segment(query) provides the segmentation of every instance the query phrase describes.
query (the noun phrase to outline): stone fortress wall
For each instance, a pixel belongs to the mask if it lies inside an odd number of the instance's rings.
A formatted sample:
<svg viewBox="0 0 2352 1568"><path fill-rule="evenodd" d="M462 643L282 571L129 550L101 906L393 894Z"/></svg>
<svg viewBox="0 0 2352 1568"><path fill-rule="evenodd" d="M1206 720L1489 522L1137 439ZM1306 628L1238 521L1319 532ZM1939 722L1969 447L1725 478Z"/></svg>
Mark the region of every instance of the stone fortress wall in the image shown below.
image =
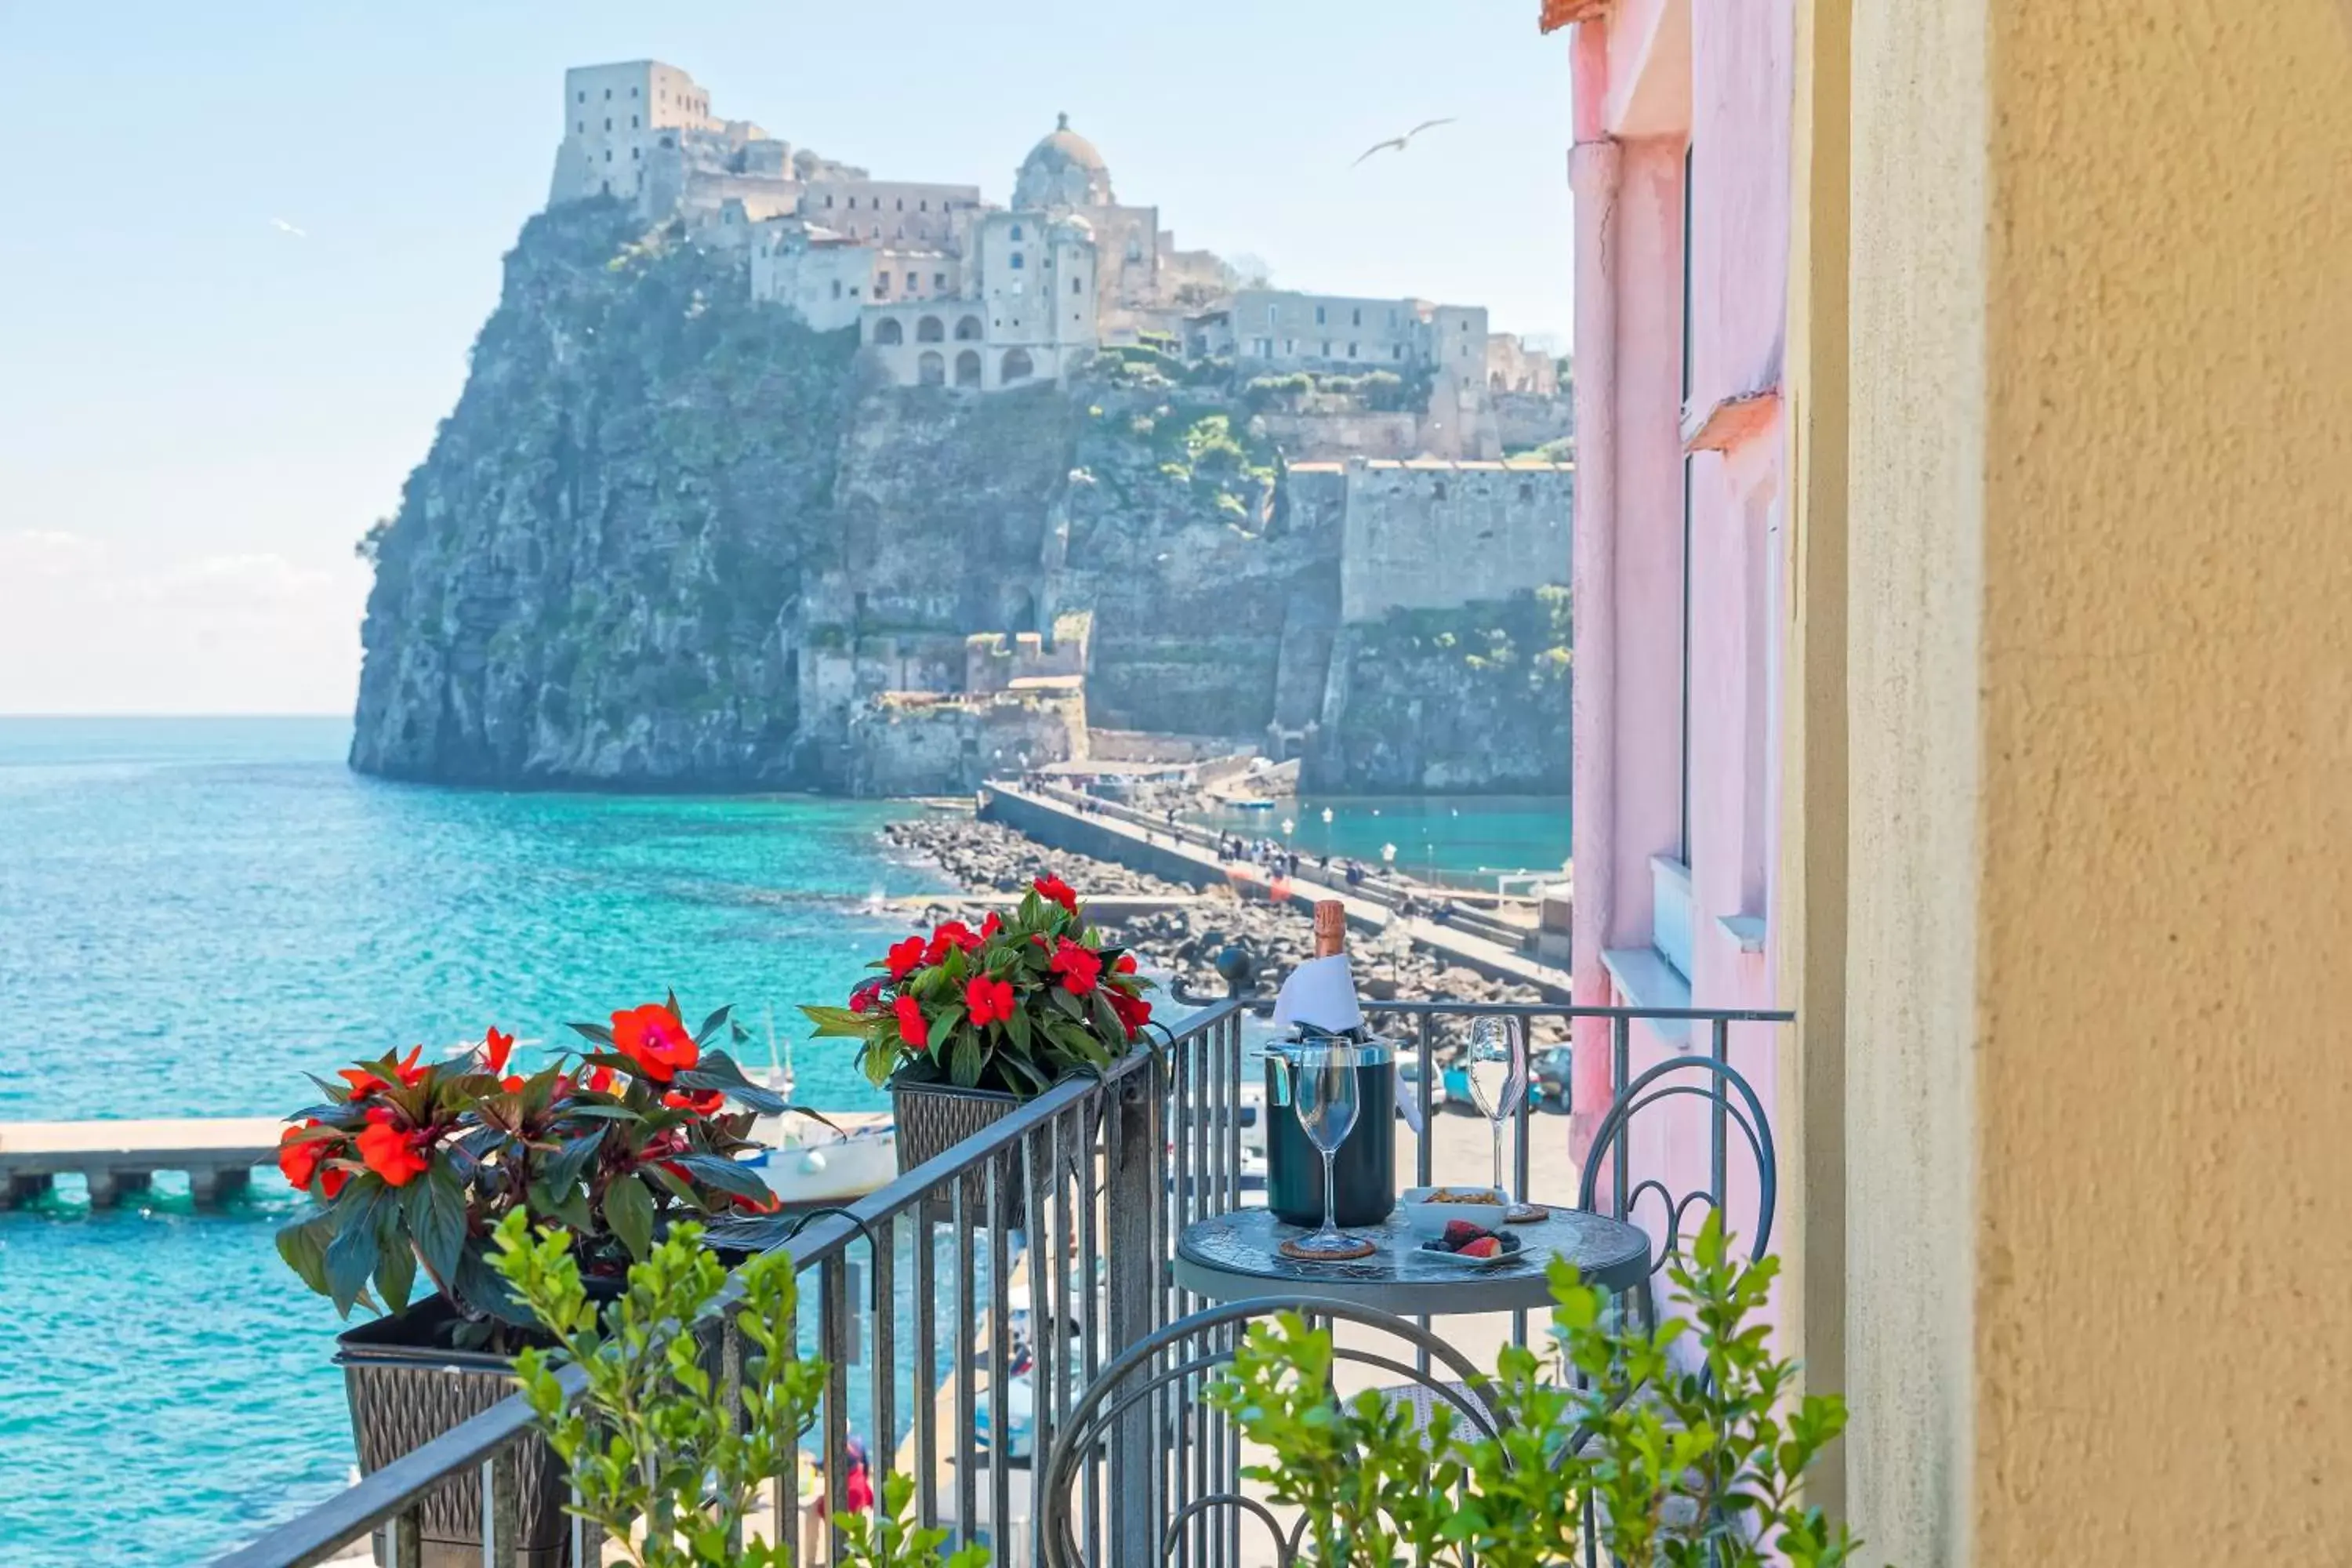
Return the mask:
<svg viewBox="0 0 2352 1568"><path fill-rule="evenodd" d="M1505 598L1533 586L1570 580L1572 465L1536 461L1355 460L1344 464L1344 539L1341 553L1341 620L1349 625L1378 620L1392 609L1444 609Z"/></svg>

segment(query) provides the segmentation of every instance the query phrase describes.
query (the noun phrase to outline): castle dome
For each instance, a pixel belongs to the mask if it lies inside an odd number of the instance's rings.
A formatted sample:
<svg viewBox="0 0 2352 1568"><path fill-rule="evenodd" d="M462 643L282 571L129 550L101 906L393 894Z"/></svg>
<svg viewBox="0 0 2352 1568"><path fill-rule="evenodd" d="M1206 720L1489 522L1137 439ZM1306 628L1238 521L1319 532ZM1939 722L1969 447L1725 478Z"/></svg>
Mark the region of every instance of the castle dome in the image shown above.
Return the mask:
<svg viewBox="0 0 2352 1568"><path fill-rule="evenodd" d="M1069 128L1067 113L1057 115L1057 128L1040 141L1023 162L1016 175L1013 205L1024 209L1110 204L1114 200L1108 165L1093 143Z"/></svg>

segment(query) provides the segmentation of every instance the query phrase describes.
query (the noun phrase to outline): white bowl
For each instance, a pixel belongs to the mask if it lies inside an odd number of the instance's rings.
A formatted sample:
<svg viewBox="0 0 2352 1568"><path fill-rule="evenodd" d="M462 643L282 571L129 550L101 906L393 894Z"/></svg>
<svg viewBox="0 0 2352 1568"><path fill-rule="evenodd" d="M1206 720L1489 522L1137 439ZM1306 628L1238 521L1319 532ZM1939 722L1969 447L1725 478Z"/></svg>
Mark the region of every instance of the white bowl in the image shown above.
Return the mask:
<svg viewBox="0 0 2352 1568"><path fill-rule="evenodd" d="M1450 1221L1465 1220L1486 1229L1498 1230L1503 1226L1507 1207L1495 1189L1454 1184L1449 1185L1409 1188L1400 1194L1398 1205L1411 1233L1419 1239L1440 1239ZM1485 1194L1491 1202L1434 1201L1433 1195L1441 1193L1456 1194Z"/></svg>

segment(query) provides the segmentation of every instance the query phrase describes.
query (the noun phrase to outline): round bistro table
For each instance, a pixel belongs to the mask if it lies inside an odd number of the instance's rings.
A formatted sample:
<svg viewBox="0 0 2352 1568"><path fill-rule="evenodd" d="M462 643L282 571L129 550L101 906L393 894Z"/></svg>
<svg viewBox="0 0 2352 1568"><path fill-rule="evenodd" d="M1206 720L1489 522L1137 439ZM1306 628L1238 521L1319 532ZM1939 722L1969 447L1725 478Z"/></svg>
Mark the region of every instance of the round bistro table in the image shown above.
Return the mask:
<svg viewBox="0 0 2352 1568"><path fill-rule="evenodd" d="M1227 1301L1312 1294L1407 1317L1541 1310L1552 1305L1547 1269L1555 1258L1576 1267L1584 1283L1617 1293L1639 1288L1649 1273L1650 1242L1645 1233L1631 1224L1582 1211L1545 1205L1547 1218L1507 1227L1524 1243L1515 1258L1484 1268L1469 1268L1424 1252L1398 1213L1379 1226L1349 1227L1349 1233L1375 1242L1373 1254L1349 1260L1301 1261L1280 1255L1280 1243L1310 1231L1283 1223L1265 1208L1240 1208L1187 1225L1179 1239L1173 1272L1178 1286L1211 1300Z"/></svg>

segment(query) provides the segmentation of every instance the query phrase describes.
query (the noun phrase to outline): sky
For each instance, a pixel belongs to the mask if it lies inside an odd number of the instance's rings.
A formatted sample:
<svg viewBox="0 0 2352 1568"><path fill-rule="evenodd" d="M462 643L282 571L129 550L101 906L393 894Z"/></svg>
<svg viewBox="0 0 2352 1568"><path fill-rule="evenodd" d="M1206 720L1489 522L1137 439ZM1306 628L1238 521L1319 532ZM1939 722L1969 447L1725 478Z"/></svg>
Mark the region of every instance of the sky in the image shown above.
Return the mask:
<svg viewBox="0 0 2352 1568"><path fill-rule="evenodd" d="M1224 0L755 5L484 4L480 1L0 4L0 144L10 147L7 223L0 226L0 713L347 713L355 691L368 574L352 544L396 499L460 390L468 346L498 298L499 258L547 192L567 66L652 57L688 69L709 90L714 111L887 177L969 182L1003 203L1020 159L1061 112L1105 154L1121 201L1156 205L1181 245L1263 258L1278 287L1488 305L1495 327L1569 339L1571 266L1566 36L1538 37L1535 0ZM1404 153L1351 162L1370 142L1448 115Z"/></svg>

